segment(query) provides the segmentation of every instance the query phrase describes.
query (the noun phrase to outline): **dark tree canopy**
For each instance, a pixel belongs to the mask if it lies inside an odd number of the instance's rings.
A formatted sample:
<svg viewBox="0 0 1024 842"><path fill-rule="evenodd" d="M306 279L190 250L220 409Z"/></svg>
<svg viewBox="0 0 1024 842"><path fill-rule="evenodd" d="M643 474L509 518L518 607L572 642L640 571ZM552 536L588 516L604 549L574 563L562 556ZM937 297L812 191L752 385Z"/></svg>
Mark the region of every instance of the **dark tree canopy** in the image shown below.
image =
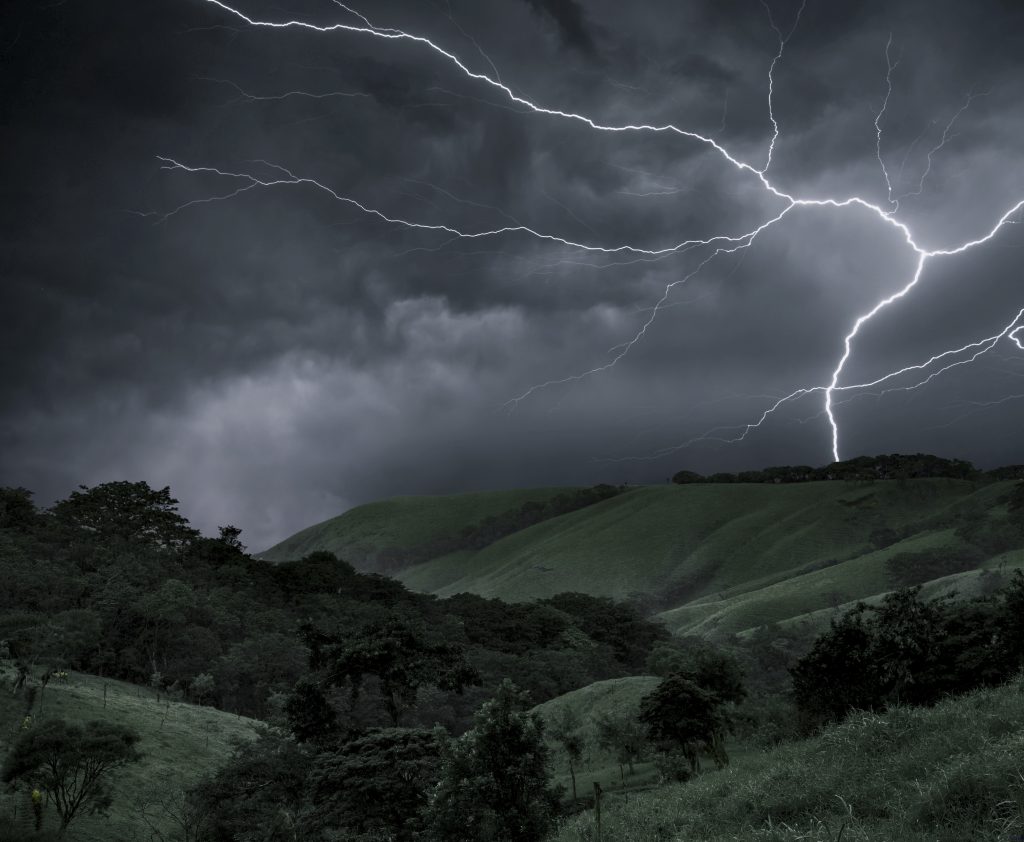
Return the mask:
<svg viewBox="0 0 1024 842"><path fill-rule="evenodd" d="M177 511L178 501L171 497L169 487L154 491L146 482L114 481L90 488L82 485L67 498L54 505L50 511L58 523L73 534L78 533L106 543L114 541L151 545L163 548L180 548L193 540L199 535Z"/></svg>
<svg viewBox="0 0 1024 842"><path fill-rule="evenodd" d="M646 726L650 740L665 751L682 753L687 759L694 773L699 772L699 751L710 748L718 760L724 764L724 750L720 755L724 733L729 728L729 720L724 708L724 700L711 690L702 687L685 673L673 673L664 679L652 692L641 699L640 719Z"/></svg>
<svg viewBox="0 0 1024 842"><path fill-rule="evenodd" d="M319 755L312 767L307 788L307 796L310 803L305 824L309 830L339 829L357 834L380 834L382 838L403 842L418 838L424 827L423 818L431 791L439 776L442 752L448 738L442 729L429 730L389 728L370 731Z"/></svg>
<svg viewBox="0 0 1024 842"><path fill-rule="evenodd" d="M449 842L540 842L551 827L557 809L558 795L549 785L547 776L548 750L545 744L543 722L538 714L528 713L529 699L507 679L499 688L497 696L483 706L477 714L475 727L453 743L445 756L440 781L431 803L429 822L435 840Z"/></svg>
<svg viewBox="0 0 1024 842"><path fill-rule="evenodd" d="M956 603L949 599L922 602L918 588L901 590L887 596L876 609L861 604L832 622L830 628L815 640L810 651L791 668L795 702L809 725L841 719L854 709L879 710L896 703L933 704L945 695L998 684L1010 679L1024 664L1024 574L1017 570L1009 585L993 596Z"/></svg>
<svg viewBox="0 0 1024 842"><path fill-rule="evenodd" d="M306 634L311 653L310 667L323 674L328 685L348 686L353 700L357 699L362 690L365 679L373 676L377 681L383 705L394 726L398 725L403 713L415 705L421 688L432 686L444 691L461 693L466 686L479 682L479 674L466 662L461 646L431 640L423 627L392 616L385 620L364 626L356 635L341 639L307 629Z"/></svg>

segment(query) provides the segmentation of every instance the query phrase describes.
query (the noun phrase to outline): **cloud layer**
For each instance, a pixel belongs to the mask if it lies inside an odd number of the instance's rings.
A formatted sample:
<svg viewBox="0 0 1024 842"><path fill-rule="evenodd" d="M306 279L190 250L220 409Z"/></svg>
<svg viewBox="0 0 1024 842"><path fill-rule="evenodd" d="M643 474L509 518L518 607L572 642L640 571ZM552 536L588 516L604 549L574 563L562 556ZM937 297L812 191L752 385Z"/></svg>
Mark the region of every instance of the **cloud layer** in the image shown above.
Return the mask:
<svg viewBox="0 0 1024 842"><path fill-rule="evenodd" d="M527 112L423 47L351 34L255 30L201 0L156 0L100 14L87 3L16 3L0 51L7 92L0 98L3 332L4 388L0 414L0 482L31 487L45 504L82 483L139 478L170 487L199 526L236 522L256 549L353 504L384 496L538 484L660 481L679 468L707 471L830 460L830 434L819 393L789 404L739 444L724 444L783 394L828 382L854 319L912 276L915 256L895 230L864 209L796 208L746 250L716 258L673 291L644 336L615 366L601 371L648 320L666 285L691 275L711 253L699 248L661 257L587 252L519 233L469 240L388 224L307 185L278 185L208 202L249 183L227 177L162 170L156 156L273 179L279 165L395 218L474 231L521 225L578 243L658 249L690 239L747 232L785 207L707 146L668 134L596 132L579 123ZM774 72L774 112L780 128L770 177L794 196L887 199L879 148L905 220L925 249L955 245L983 234L1024 194L1023 14L1016 3L809 3ZM533 101L610 122L671 123L715 138L739 158L763 166L771 137L766 76L779 42L757 0L685 4L504 0L426 4L395 1L361 9L377 25L423 34ZM980 359L912 391L836 396L843 454L925 450L991 464L1023 462L1024 352L1006 340ZM858 337L842 382L861 382L997 332L1024 305L1019 274L1020 226L1009 224L986 246L929 265L917 290L869 323ZM288 12L319 24L359 22L334 5L309 1ZM275 4L238 0L249 16L282 19ZM787 32L800 6L777 1L772 19ZM893 92L881 118L889 36Z"/></svg>

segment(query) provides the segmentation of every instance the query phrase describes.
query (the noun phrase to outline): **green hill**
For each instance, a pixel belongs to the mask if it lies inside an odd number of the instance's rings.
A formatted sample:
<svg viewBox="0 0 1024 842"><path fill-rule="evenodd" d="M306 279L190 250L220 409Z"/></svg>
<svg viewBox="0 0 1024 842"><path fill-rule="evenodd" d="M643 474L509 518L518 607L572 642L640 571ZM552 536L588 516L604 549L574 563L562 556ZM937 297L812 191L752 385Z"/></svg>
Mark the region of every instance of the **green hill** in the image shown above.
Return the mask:
<svg viewBox="0 0 1024 842"><path fill-rule="evenodd" d="M642 487L520 530L481 549L460 551L409 566L395 575L411 589L443 596L466 592L520 602L572 590L613 598L639 597L657 609L674 632L717 635L741 632L771 622L782 622L892 590L887 564L894 555L932 550L958 553L964 545L953 529L968 520L1003 510L1002 501L1015 483L935 478L900 481L829 481L783 484L757 483L692 484ZM266 555L277 558L318 549L332 549L344 557L346 547L412 545L528 499L557 489L484 495L399 499L362 507L299 533ZM1024 566L1021 552L1000 559L1008 567Z"/></svg>
<svg viewBox="0 0 1024 842"><path fill-rule="evenodd" d="M73 820L65 837L70 842L109 842L113 840L151 839L150 833L141 834L147 819L171 839L176 839L173 819L164 812L162 804L172 805L181 792L225 762L233 750L233 741L251 739L259 722L211 708L166 700L147 688L73 672L66 684L51 682L36 700L32 716L33 724L54 717L70 721L111 720L134 728L142 737L137 747L144 756L141 762L118 771L114 780L114 802L108 816L84 815ZM23 696L14 697L6 686L0 689L0 756L4 756L21 731L24 720ZM0 812L14 817L14 828L31 831L31 807L26 793L0 795ZM51 806L44 815L44 827L56 828L60 820Z"/></svg>
<svg viewBox="0 0 1024 842"><path fill-rule="evenodd" d="M256 556L269 561L285 561L297 559L317 550L329 551L364 570L375 569L382 552L417 548L441 538L459 534L465 527L476 525L486 518L517 509L526 502L544 502L572 488L539 488L446 495L398 497L355 507L341 515L306 528Z"/></svg>
<svg viewBox="0 0 1024 842"><path fill-rule="evenodd" d="M945 701L933 708L899 708L884 714L853 714L845 723L825 729L819 736L739 758L723 771L709 771L690 782L627 795L610 794L604 799L602 822L603 838L620 842L685 839L689 842L722 842L745 839L779 842L835 842L840 839L886 842L958 842L966 840L1016 840L1024 838L1024 779L1020 768L1024 750L1024 678L1013 684ZM552 842L574 842L596 838L592 810L566 821Z"/></svg>

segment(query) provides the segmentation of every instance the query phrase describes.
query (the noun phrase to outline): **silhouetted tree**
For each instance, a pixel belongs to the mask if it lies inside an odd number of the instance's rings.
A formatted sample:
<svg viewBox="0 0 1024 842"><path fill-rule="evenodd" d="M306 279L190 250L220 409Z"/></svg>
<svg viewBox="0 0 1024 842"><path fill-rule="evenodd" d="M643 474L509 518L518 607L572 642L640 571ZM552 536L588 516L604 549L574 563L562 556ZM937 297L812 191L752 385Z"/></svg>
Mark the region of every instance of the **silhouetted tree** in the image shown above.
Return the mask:
<svg viewBox="0 0 1024 842"><path fill-rule="evenodd" d="M169 486L155 491L145 482L116 481L102 484L91 488L82 485L67 498L56 503L50 510L58 525L73 535L103 543L121 541L165 548L182 548L199 535L177 511L178 501L171 497Z"/></svg>

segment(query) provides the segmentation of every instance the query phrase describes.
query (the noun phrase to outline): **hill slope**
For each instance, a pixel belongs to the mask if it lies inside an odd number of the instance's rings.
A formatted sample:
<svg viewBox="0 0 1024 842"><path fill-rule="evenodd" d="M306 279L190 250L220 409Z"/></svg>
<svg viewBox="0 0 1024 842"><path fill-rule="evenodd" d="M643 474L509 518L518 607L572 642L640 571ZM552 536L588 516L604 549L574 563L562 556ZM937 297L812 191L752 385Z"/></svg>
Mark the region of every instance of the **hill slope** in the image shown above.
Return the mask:
<svg viewBox="0 0 1024 842"><path fill-rule="evenodd" d="M84 815L73 820L65 837L70 842L107 842L111 840L150 839L149 832L140 837L145 825L141 811L170 839L176 838L173 822L160 809L161 800L172 798L195 783L201 775L212 772L226 761L233 749L233 741L253 738L257 721L211 708L158 699L151 690L122 682L72 672L67 684L50 683L34 706L32 720L37 723L52 717L70 721L109 720L130 726L141 734L138 748L144 756L141 762L124 768L113 777L114 801L109 816ZM0 756L4 756L20 732L24 714L24 697L14 697L5 686L0 693ZM13 825L27 832L31 829L31 808L25 792L0 796L0 810L15 816ZM44 816L44 827L55 828L60 821L51 806Z"/></svg>
<svg viewBox="0 0 1024 842"><path fill-rule="evenodd" d="M477 524L486 518L517 509L526 502L544 502L572 488L540 488L447 495L398 497L358 506L338 516L308 527L256 556L267 561L285 561L297 559L317 550L326 550L364 570L374 569L382 552L417 548L440 538L459 534L463 528Z"/></svg>
<svg viewBox="0 0 1024 842"><path fill-rule="evenodd" d="M866 485L832 482L783 485L743 484L646 487L523 530L474 553L461 553L420 564L398 575L408 586L443 596L462 591L517 601L573 590L615 597L646 593L679 605L716 594L765 586L772 580L783 581L814 567L870 555L869 535L879 529L902 529L918 523L914 541L947 545L953 540L942 521L959 510L991 508L1009 489L1010 483L979 485L964 481L938 479ZM884 569L881 556L867 568Z"/></svg>
<svg viewBox="0 0 1024 842"><path fill-rule="evenodd" d="M981 483L952 479L916 479L911 481L699 484L643 487L520 530L477 551L461 551L410 566L395 575L410 588L443 596L466 592L520 602L571 590L618 598L637 595L662 610L670 627L679 633L728 634L880 594L892 588L886 565L895 554L939 549L956 554L963 545L952 528L976 514L1000 510L1013 481ZM433 498L406 498L360 508L299 534L281 545L311 550L353 546L370 536L381 545L412 541L482 514L486 506L511 504L538 494L529 490L483 501L479 495ZM1019 553L1001 559L1009 566L1024 566L1024 557ZM889 540L871 540L889 531Z"/></svg>
<svg viewBox="0 0 1024 842"><path fill-rule="evenodd" d="M694 781L624 798L610 795L603 806L603 838L626 842L668 839L714 842L739 839L828 842L838 839L919 842L958 842L969 839L1014 840L1024 837L1024 785L1020 760L1024 753L1024 680L1015 684L946 701L933 708L901 708L885 714L854 714L846 723L825 729L819 736L746 757L722 771L707 772ZM554 840L566 842L595 838L592 811L566 822Z"/></svg>

